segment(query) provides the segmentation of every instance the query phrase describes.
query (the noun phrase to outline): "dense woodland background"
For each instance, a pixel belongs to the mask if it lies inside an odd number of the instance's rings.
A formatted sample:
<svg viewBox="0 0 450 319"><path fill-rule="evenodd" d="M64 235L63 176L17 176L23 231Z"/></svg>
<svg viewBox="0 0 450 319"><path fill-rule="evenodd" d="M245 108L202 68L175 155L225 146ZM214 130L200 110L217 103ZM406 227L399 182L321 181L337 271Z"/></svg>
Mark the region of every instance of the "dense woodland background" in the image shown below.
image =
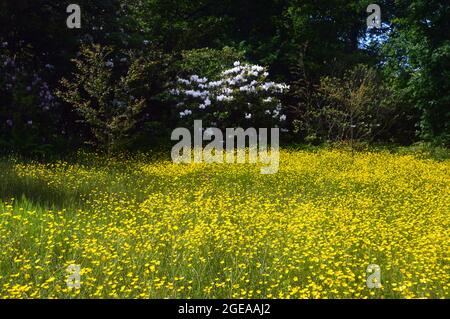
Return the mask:
<svg viewBox="0 0 450 319"><path fill-rule="evenodd" d="M406 145L422 141L445 146L450 146L450 5L449 1L421 0L380 0L376 2L382 9L382 29L368 29L366 8L373 1L309 0L110 0L98 1L76 0L82 10L82 29L68 29L66 7L74 1L4 0L0 2L0 148L2 153L15 152L33 154L62 153L82 147L102 149L146 149L170 143L170 132L175 127L188 124L184 118L180 118L179 102L169 93L177 79L196 75L213 80L219 79L223 70L233 67L235 61L266 66L271 81L289 84L290 90L279 97L286 119L283 124L283 142L318 144L351 140L367 143L384 143ZM245 100L230 102L235 115L214 113L218 118L227 118L236 125L244 125L237 116ZM248 125L259 127L264 124L255 116Z"/></svg>

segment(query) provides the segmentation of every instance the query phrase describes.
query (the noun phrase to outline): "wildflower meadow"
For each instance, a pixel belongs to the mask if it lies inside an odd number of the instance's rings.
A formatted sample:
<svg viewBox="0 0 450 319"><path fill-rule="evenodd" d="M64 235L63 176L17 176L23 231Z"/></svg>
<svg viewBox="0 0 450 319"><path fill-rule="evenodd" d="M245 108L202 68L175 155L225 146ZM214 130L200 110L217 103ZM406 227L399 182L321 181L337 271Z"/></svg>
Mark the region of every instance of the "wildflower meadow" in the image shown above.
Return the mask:
<svg viewBox="0 0 450 319"><path fill-rule="evenodd" d="M93 154L80 154L78 162L60 161L46 164L13 160L1 162L2 195L9 192L11 196L0 204L0 298L448 298L450 286L449 244L450 240L450 162L404 154L394 154L384 151L351 152L347 150L318 149L313 151L299 150L281 150L278 174L262 175L254 164L175 164L169 159L149 154L125 155L109 158ZM371 264L380 266L381 288L368 289L366 268ZM80 288L69 288L67 267L72 264L80 266ZM11 198L15 194L24 194L20 197Z"/></svg>
<svg viewBox="0 0 450 319"><path fill-rule="evenodd" d="M147 299L127 302L134 311L140 304L148 314L161 310L166 318L252 316L268 318L288 310L298 314L311 304L315 313L333 308L321 299L339 299L339 307L346 299L394 299L450 299L450 2L441 0L375 1L347 0L95 0L0 0L0 304L16 304L10 299L25 299L23 303L43 304L45 299L71 300L60 313L51 304L42 314L91 313L80 309L85 299L115 299L103 307L129 309L119 299ZM356 312L351 301L348 313L365 314L375 309L373 301L364 309ZM416 311L408 304L403 311ZM16 316L25 306L12 311Z"/></svg>

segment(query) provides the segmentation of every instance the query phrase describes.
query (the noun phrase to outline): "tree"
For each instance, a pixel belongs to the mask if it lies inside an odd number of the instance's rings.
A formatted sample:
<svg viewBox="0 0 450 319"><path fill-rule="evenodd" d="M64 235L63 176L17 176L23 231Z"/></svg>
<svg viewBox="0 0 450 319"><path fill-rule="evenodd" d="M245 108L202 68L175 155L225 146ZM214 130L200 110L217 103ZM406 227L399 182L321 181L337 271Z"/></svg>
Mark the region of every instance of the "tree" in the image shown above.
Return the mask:
<svg viewBox="0 0 450 319"><path fill-rule="evenodd" d="M80 57L73 60L76 66L76 70L70 80L64 78L61 82L62 87L58 94L63 100L73 106L93 133L99 146L111 151L121 147L128 142L131 137L130 133L136 128L143 115L143 111L149 108L150 99L163 90L164 78L166 67L163 55L157 51L138 52L130 51L115 52L113 47L94 45L82 47Z"/></svg>
<svg viewBox="0 0 450 319"><path fill-rule="evenodd" d="M450 4L442 1L416 1L396 1L396 17L393 19L388 41L384 46L385 65L384 69L391 86L395 88L402 102L409 104L411 108L415 108L420 112L419 133L422 138L441 144L450 145L450 35L448 31L450 27Z"/></svg>

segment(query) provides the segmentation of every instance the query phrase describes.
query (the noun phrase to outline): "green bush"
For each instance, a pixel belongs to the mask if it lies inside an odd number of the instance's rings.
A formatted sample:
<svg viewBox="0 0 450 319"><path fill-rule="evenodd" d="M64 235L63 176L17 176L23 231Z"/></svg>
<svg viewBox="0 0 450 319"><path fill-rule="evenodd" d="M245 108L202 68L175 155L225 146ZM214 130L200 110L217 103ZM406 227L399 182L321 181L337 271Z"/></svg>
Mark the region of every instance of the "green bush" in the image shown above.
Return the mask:
<svg viewBox="0 0 450 319"><path fill-rule="evenodd" d="M390 101L391 93L388 88L383 85L375 70L363 65L357 65L353 69L346 71L342 77L323 77L313 93L307 89L308 95L306 101L298 112L299 116L294 121L295 131L303 133L306 140L311 142L316 140L329 141L336 141L355 140L373 142L386 131L390 129L398 117L395 107Z"/></svg>
<svg viewBox="0 0 450 319"><path fill-rule="evenodd" d="M152 105L158 102L158 95L162 94L165 88L169 57L154 49L145 52L133 51L125 51L115 52L112 47L96 45L82 46L80 58L73 60L77 69L70 80L65 78L61 82L61 88L58 92L58 96L71 105L81 116L84 123L91 129L97 145L109 151L122 148L132 141L134 130L151 118Z"/></svg>
<svg viewBox="0 0 450 319"><path fill-rule="evenodd" d="M47 73L53 66L49 64L45 65L38 59L33 59L31 52L25 48L14 53L7 42L2 42L0 48L0 152L4 153L12 151L24 153L41 152L47 152L51 142L55 142L56 129L58 105L52 90L46 78Z"/></svg>
<svg viewBox="0 0 450 319"><path fill-rule="evenodd" d="M221 72L233 65L234 61L245 61L245 53L230 47L225 47L221 50L208 48L195 49L191 50L186 50L181 53L181 59L177 66L179 72L179 76L182 77L193 75L197 75L201 77L207 77L208 79L215 80L221 76Z"/></svg>

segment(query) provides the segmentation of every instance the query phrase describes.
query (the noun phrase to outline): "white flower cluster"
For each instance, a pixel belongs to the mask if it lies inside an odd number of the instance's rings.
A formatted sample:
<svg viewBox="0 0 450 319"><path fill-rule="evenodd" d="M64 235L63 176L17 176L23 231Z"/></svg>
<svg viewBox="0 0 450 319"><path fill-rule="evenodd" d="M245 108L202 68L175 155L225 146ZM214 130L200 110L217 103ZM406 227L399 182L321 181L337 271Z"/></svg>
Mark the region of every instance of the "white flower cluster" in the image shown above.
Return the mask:
<svg viewBox="0 0 450 319"><path fill-rule="evenodd" d="M175 88L170 91L171 94L181 99L177 105L186 109L179 113L180 118L192 115L192 111L196 109L202 112L213 112L217 111L221 112L225 111L231 107L241 110L243 117L248 120L252 119L252 112L258 112L258 106L263 107L262 114L270 115L272 118L277 119L281 122L286 121L286 115L281 114L281 105L277 96L285 92L289 89L289 85L266 81L269 75L265 68L259 65L245 64L236 61L233 67L222 72L219 80L211 81L204 77L193 75L188 78L179 78Z"/></svg>
<svg viewBox="0 0 450 319"><path fill-rule="evenodd" d="M180 114L180 118L184 117L185 116L191 115L192 113L192 111L188 109L185 110L179 113Z"/></svg>

